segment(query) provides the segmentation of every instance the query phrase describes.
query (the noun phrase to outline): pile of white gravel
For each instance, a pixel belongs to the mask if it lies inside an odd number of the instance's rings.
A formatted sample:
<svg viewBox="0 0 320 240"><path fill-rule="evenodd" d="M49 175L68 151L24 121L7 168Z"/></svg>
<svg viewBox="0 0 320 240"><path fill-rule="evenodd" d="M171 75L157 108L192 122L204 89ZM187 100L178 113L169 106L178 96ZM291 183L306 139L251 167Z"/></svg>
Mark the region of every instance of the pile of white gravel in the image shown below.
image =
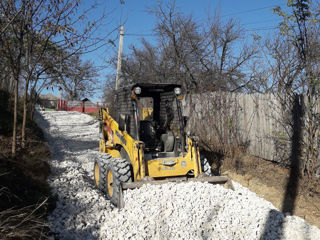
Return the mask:
<svg viewBox="0 0 320 240"><path fill-rule="evenodd" d="M144 185L141 189L128 190L124 192L125 207L121 210L114 208L108 200L94 187L93 178L93 161L105 155L98 153L98 122L87 115L76 112L52 112L42 112L37 115L38 124L43 129L52 153L50 162L52 174L48 180L53 192L58 197L57 206L49 217L50 227L55 239L291 239L320 239L320 230L316 227L310 225L301 218L294 216L286 216L280 212L269 202L259 197L254 193L234 181L235 191L230 190L218 185L192 182L175 184L171 183L160 185Z"/></svg>

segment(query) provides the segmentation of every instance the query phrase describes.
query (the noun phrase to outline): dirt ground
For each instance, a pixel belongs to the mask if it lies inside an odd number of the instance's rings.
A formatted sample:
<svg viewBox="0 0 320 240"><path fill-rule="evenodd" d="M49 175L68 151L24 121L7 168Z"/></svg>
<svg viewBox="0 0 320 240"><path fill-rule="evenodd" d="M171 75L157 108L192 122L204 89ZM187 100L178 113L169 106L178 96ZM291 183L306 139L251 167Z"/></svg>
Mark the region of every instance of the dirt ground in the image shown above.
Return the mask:
<svg viewBox="0 0 320 240"><path fill-rule="evenodd" d="M235 167L221 167L221 173L226 174L234 180L246 187L261 197L273 203L275 207L282 211L289 205L293 208L293 214L301 217L311 224L320 228L320 180L307 181L300 178L296 179L293 185L296 191L293 191L292 187L288 187L288 182L290 174L290 169L278 165L269 161L249 156L242 156L238 161Z"/></svg>
<svg viewBox="0 0 320 240"><path fill-rule="evenodd" d="M0 238L3 239L45 239L49 230L46 226L46 216L49 211L54 208L55 199L50 194L50 189L46 181L49 174L50 170L47 160L50 154L49 150L44 142L41 130L33 123L28 125L27 132L28 137L25 150L21 148L20 134L18 134L18 140L17 153L16 157L11 157L11 137L10 131L6 132L0 131L0 221L2 224L0 227Z"/></svg>

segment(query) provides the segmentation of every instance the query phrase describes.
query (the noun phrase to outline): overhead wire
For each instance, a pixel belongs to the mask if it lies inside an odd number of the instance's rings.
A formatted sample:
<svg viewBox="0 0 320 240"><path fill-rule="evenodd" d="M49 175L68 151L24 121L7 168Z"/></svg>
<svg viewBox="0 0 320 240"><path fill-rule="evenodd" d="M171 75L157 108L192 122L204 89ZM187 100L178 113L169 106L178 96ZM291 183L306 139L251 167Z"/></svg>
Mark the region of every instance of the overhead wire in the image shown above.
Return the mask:
<svg viewBox="0 0 320 240"><path fill-rule="evenodd" d="M268 6L259 8L250 9L238 12L236 12L228 14L222 15L222 17L226 17L230 16L237 15L245 13L253 12L262 10L267 9L269 9L280 6L281 5L272 5Z"/></svg>
<svg viewBox="0 0 320 240"><path fill-rule="evenodd" d="M254 22L240 23L243 25L251 25L261 23L270 22L274 22L279 20L274 18L272 19L267 19L259 21Z"/></svg>
<svg viewBox="0 0 320 240"><path fill-rule="evenodd" d="M156 36L156 34L149 34L135 33L124 33L124 36Z"/></svg>
<svg viewBox="0 0 320 240"><path fill-rule="evenodd" d="M270 26L268 27L254 28L250 29L246 29L243 31L264 31L276 29L279 27L275 26ZM123 35L125 36L142 37L153 37L158 35L155 34L146 34L132 33L128 33Z"/></svg>
<svg viewBox="0 0 320 240"><path fill-rule="evenodd" d="M245 29L244 31L248 32L259 31L265 31L269 30L278 29L278 27L267 27L263 28L259 28Z"/></svg>
<svg viewBox="0 0 320 240"><path fill-rule="evenodd" d="M282 6L283 4L282 5L278 5L274 4L275 5L264 6L266 7L255 8L237 12L232 13L228 14L222 15L223 19L225 17L243 14L246 13L255 12L267 9L270 9L278 6ZM139 33L127 33L123 34L126 36L141 37L152 37L157 35L149 33L151 34L145 33L147 34ZM265 31L270 30L278 28L273 26L271 27L263 27L259 28L245 29L245 31ZM266 22L267 21L274 21L276 20L268 19L270 20L260 21L255 22L244 24L245 25L249 25Z"/></svg>

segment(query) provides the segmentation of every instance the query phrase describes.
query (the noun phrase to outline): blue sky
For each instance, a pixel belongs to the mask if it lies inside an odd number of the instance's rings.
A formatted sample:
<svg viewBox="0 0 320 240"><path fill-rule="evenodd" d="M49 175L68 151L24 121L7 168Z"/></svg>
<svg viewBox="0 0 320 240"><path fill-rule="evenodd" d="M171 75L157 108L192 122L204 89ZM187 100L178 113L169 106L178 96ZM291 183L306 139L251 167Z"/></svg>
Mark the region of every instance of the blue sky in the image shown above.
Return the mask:
<svg viewBox="0 0 320 240"><path fill-rule="evenodd" d="M190 0L176 0L175 4L178 11L187 15L192 14L195 20L200 24L205 22L209 14L213 15L216 10L220 11L221 16L225 19L232 18L238 20L248 34L253 33L264 36L272 32L279 23L281 19L272 13L272 8L276 6L286 7L286 1L282 0ZM124 24L125 31L123 53L129 53L129 46L133 45L139 47L142 36L153 44L157 40L152 35L157 19L149 10L156 8L158 4L159 0L96 0L101 6L90 14L95 15L99 15L103 11L107 13L107 17L100 31L104 33L110 32L117 26ZM116 46L108 45L92 53L83 56L83 59L92 61L97 66L106 66L100 73L99 81L102 85L106 80L106 75L116 71L112 68L108 67L107 61L116 54L118 47L118 36L119 32L115 30L108 38L115 41ZM97 91L96 97L92 98L93 101L99 101L101 97L101 92ZM82 0L83 6L87 7L94 1L86 0ZM162 0L163 4L173 1ZM53 94L57 95L56 89Z"/></svg>

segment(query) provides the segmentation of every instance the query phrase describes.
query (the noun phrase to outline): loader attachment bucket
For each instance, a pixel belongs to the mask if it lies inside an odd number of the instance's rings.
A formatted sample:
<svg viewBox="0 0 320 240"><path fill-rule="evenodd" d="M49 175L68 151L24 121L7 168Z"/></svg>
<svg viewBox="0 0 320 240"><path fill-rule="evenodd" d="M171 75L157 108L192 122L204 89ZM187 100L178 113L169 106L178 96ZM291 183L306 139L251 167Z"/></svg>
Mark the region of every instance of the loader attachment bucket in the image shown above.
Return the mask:
<svg viewBox="0 0 320 240"><path fill-rule="evenodd" d="M233 190L235 190L231 180L228 176L211 176L201 175L196 178L189 178L185 177L175 178L171 178L163 180L151 180L134 182L122 183L119 186L119 198L118 207L123 209L124 205L123 194L123 190L139 188L146 184L153 184L155 185L162 184L170 182L174 182L178 183L183 182L207 182L213 184L222 184L227 188Z"/></svg>

